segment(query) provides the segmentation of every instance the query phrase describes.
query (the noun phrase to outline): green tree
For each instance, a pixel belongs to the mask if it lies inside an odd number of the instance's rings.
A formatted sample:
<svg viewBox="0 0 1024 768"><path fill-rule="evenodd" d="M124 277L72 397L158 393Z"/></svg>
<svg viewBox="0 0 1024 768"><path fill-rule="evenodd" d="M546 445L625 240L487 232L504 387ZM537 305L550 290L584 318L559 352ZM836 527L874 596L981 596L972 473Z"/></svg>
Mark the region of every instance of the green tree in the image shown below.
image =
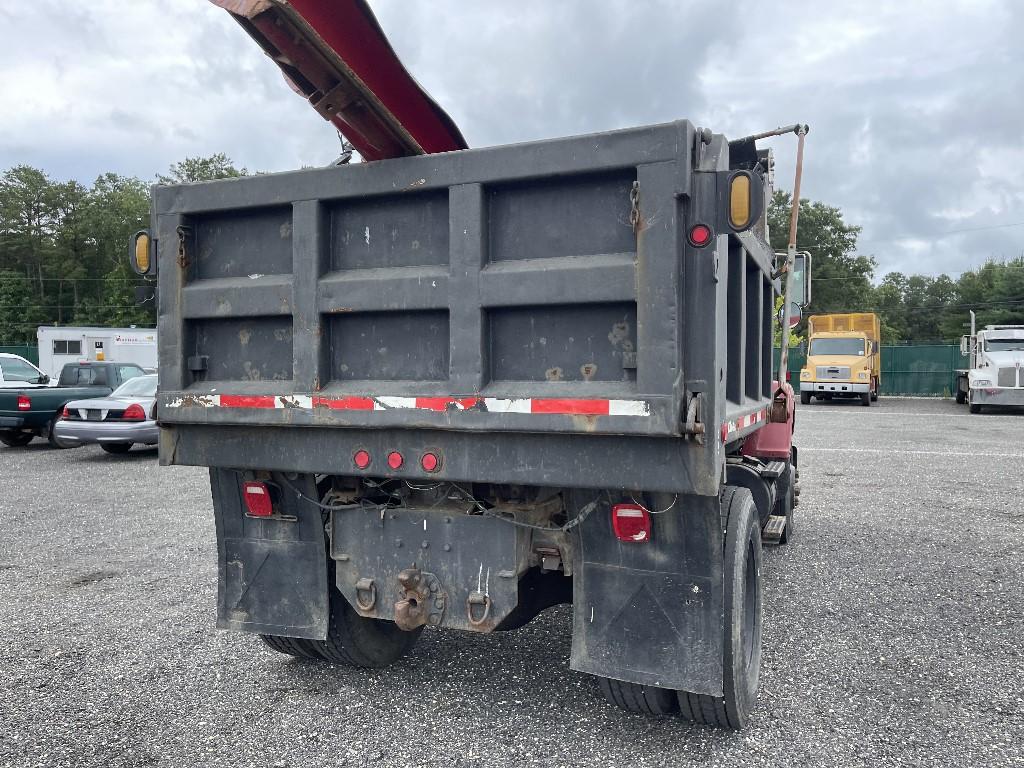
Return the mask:
<svg viewBox="0 0 1024 768"><path fill-rule="evenodd" d="M171 165L168 174L158 174L158 183L163 184L174 184L187 183L245 176L249 174L246 168L236 168L228 156L223 153L217 153L208 157L190 157Z"/></svg>
<svg viewBox="0 0 1024 768"><path fill-rule="evenodd" d="M835 312L868 311L874 298L872 280L876 263L874 257L855 254L860 227L846 224L839 209L820 202L801 199L797 243L798 249L812 252L812 300L808 312L819 314ZM786 191L776 190L771 200L768 213L769 234L772 247L778 251L785 251L788 242L791 196Z"/></svg>

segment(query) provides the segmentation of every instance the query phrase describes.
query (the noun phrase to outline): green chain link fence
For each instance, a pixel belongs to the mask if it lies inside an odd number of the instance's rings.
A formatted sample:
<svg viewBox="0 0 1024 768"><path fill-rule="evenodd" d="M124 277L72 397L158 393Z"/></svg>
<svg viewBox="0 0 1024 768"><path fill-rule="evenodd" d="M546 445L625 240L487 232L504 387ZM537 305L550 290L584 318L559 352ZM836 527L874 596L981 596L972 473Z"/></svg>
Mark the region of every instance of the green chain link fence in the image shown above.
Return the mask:
<svg viewBox="0 0 1024 768"><path fill-rule="evenodd" d="M955 392L955 370L968 367L968 359L960 355L959 345L928 344L924 345L897 345L881 347L882 395L940 396L949 397ZM793 385L798 385L800 369L805 365L806 355L802 349L790 350L788 365ZM775 357L777 368L778 354L777 349Z"/></svg>
<svg viewBox="0 0 1024 768"><path fill-rule="evenodd" d="M15 354L25 358L37 366L39 362L38 347L34 345L0 345L0 353L4 353Z"/></svg>

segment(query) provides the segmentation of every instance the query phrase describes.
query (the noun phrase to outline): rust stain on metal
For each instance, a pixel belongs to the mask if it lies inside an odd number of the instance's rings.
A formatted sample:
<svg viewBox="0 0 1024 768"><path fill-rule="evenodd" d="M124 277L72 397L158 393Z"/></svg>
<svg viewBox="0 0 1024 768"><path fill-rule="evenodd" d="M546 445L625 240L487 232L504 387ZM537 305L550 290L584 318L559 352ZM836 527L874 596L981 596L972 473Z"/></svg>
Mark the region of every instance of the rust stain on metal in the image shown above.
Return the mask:
<svg viewBox="0 0 1024 768"><path fill-rule="evenodd" d="M563 369L558 366L547 369L545 376L548 381L560 381L564 378Z"/></svg>
<svg viewBox="0 0 1024 768"><path fill-rule="evenodd" d="M397 579L403 591L403 598L394 604L394 622L403 630L410 631L424 625L439 626L445 610L446 596L437 577L414 567L405 569L399 573Z"/></svg>
<svg viewBox="0 0 1024 768"><path fill-rule="evenodd" d="M581 375L585 381L591 381L598 370L598 366L594 363L587 363L581 366L580 371Z"/></svg>
<svg viewBox="0 0 1024 768"><path fill-rule="evenodd" d="M575 414L571 416L574 425L578 431L585 432L596 432L598 424L598 416L593 414Z"/></svg>

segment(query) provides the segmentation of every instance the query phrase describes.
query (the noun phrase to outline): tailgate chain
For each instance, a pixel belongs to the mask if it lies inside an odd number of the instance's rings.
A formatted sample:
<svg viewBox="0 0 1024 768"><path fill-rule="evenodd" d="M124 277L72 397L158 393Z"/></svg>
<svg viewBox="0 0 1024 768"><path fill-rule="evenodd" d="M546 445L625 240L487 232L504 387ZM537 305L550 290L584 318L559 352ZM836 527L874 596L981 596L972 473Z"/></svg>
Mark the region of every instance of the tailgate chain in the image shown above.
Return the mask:
<svg viewBox="0 0 1024 768"><path fill-rule="evenodd" d="M629 221L633 231L634 235L638 234L641 222L641 216L639 208L639 182L634 180L629 194L631 209L629 217Z"/></svg>
<svg viewBox="0 0 1024 768"><path fill-rule="evenodd" d="M192 233L192 227L185 225L180 225L176 227L176 231L178 238L177 262L179 267L183 269L189 267L189 260L186 248L186 240L190 238Z"/></svg>

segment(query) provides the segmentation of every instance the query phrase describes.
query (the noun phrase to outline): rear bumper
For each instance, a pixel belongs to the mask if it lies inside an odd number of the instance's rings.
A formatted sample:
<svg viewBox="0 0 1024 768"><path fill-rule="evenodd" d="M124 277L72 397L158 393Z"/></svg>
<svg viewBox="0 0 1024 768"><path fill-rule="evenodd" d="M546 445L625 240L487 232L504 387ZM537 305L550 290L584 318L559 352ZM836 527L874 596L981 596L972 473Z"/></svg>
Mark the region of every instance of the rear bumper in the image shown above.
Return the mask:
<svg viewBox="0 0 1024 768"><path fill-rule="evenodd" d="M60 420L55 426L54 431L57 438L64 442L72 444L103 443L140 443L148 445L156 445L159 438L159 429L155 421L109 423L84 421Z"/></svg>
<svg viewBox="0 0 1024 768"><path fill-rule="evenodd" d="M1014 388L985 387L970 389L971 399L974 404L998 406L1024 406L1024 388Z"/></svg>
<svg viewBox="0 0 1024 768"><path fill-rule="evenodd" d="M23 427L25 421L23 417L18 417L0 416L0 429L19 429Z"/></svg>
<svg viewBox="0 0 1024 768"><path fill-rule="evenodd" d="M870 392L870 382L857 383L840 381L814 382L816 381L801 381L800 386L800 392L839 394L860 394Z"/></svg>

